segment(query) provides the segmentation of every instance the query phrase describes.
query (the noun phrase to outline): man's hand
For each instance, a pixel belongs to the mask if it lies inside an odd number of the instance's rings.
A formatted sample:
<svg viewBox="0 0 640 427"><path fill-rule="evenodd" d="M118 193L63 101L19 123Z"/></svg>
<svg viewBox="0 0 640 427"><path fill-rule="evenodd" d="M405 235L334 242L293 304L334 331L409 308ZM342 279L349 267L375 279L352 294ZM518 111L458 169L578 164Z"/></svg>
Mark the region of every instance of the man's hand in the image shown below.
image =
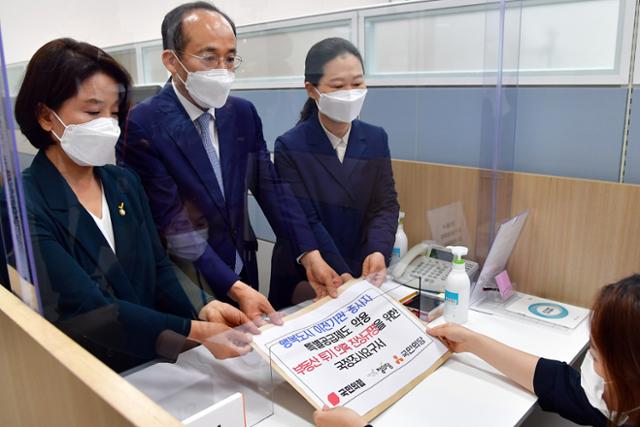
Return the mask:
<svg viewBox="0 0 640 427"><path fill-rule="evenodd" d="M206 347L217 359L224 359L241 356L251 351L252 347L250 346L251 336L220 323L214 323L195 320L191 322L191 329L188 338L200 343Z"/></svg>
<svg viewBox="0 0 640 427"><path fill-rule="evenodd" d="M362 275L366 279L371 283L375 285L379 286L383 283L386 276L386 266L384 256L379 252L373 252L366 257L363 263Z"/></svg>
<svg viewBox="0 0 640 427"><path fill-rule="evenodd" d="M366 423L363 418L359 416L356 412L349 408L339 407L332 409L330 409L325 406L322 410L316 410L313 415L315 427L364 427Z"/></svg>
<svg viewBox="0 0 640 427"><path fill-rule="evenodd" d="M212 301L201 309L198 318L201 320L216 323L220 323L228 326L232 328L238 328L254 334L258 334L261 332L256 325L251 321L247 315L238 309L228 304L218 301Z"/></svg>
<svg viewBox="0 0 640 427"><path fill-rule="evenodd" d="M238 303L240 310L246 314L258 327L262 326L266 324L263 315L267 315L271 323L277 325L282 325L281 315L276 312L265 296L241 281L238 281L233 284L228 293L229 297Z"/></svg>
<svg viewBox="0 0 640 427"><path fill-rule="evenodd" d="M317 249L305 254L300 261L305 268L308 281L316 293L317 299L329 295L333 298L337 298L337 288L343 283L340 277L324 260Z"/></svg>

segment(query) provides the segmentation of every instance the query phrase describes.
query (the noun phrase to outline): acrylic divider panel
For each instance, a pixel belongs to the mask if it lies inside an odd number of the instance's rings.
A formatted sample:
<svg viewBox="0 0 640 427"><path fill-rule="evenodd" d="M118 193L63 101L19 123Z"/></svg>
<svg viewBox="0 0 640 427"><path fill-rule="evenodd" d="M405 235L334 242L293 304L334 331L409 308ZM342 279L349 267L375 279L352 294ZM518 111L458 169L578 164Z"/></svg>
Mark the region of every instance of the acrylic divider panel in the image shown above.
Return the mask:
<svg viewBox="0 0 640 427"><path fill-rule="evenodd" d="M0 149L2 180L2 198L0 207L3 211L1 229L3 238L1 243L4 257L0 261L4 264L2 268L2 279L10 281L12 291L34 310L41 312L40 296L37 287L29 230L26 224L26 216L24 204L24 193L20 176L20 169L16 146L15 129L12 106L10 99L1 33L0 30L0 100Z"/></svg>
<svg viewBox="0 0 640 427"><path fill-rule="evenodd" d="M137 368L123 374L124 378L175 417L182 421L218 403L237 392L241 393L244 399L247 426L252 426L273 415L273 407L272 394L273 390L272 373L270 365L254 351L240 357L221 360L216 358L202 345L181 354L175 364L167 363L155 363L141 369ZM210 420L216 425L225 420Z"/></svg>

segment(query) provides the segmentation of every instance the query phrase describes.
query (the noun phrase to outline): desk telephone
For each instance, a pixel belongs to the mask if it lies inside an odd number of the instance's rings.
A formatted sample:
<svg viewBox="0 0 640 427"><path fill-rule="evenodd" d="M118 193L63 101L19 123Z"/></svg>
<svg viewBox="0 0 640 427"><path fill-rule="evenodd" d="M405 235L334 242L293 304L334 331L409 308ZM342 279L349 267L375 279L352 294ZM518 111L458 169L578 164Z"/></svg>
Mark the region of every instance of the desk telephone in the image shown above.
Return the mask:
<svg viewBox="0 0 640 427"><path fill-rule="evenodd" d="M434 241L423 241L410 249L390 270L391 275L397 282L413 288L417 289L421 286L422 290L434 292L444 292L447 277L451 269L451 264L453 259L453 255L450 250L442 246L437 245ZM472 282L479 271L479 267L478 263L465 259L465 269ZM420 286L418 278L422 276L422 282Z"/></svg>

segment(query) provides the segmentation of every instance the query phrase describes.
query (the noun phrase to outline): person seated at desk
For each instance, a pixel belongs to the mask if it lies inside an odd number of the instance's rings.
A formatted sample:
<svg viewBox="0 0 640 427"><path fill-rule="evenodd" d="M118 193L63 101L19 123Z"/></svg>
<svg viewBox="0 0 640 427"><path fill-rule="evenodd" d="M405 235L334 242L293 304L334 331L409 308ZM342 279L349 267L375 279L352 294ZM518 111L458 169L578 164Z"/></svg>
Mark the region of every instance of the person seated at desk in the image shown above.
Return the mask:
<svg viewBox="0 0 640 427"><path fill-rule="evenodd" d="M471 352L485 361L520 385L536 395L542 410L554 412L578 424L600 427L615 425L640 426L640 335L637 330L640 323L640 274L636 274L601 289L594 303L591 316L591 344L579 372L565 363L546 359L522 352L456 324L444 324L428 330L429 335L441 338L453 352ZM352 410L345 408L315 411L314 418L317 427L363 427L366 423Z"/></svg>
<svg viewBox="0 0 640 427"><path fill-rule="evenodd" d="M312 46L305 59L305 86L308 96L297 125L275 141L275 166L280 177L289 184L304 210L324 258L335 271L346 279L380 273L378 277L384 277L394 241L398 220L399 209L391 165L387 134L382 128L357 120L367 92L362 58L356 47L350 41L340 38L327 38ZM277 238L272 259L270 300L276 308L290 305L297 285L305 280L304 270L295 262L295 253L286 241Z"/></svg>
<svg viewBox="0 0 640 427"><path fill-rule="evenodd" d="M115 157L114 148L120 134L120 126L127 116L130 76L110 55L95 46L66 38L51 41L40 48L29 62L15 105L15 116L21 130L38 152L29 168L24 171L23 180L38 283L45 317L117 372L161 356L175 357L184 343L184 337L203 343L218 359L250 352L249 335L229 328L251 322L240 310L219 302L209 303L197 314L180 285L159 240L142 185L134 172L109 164Z"/></svg>

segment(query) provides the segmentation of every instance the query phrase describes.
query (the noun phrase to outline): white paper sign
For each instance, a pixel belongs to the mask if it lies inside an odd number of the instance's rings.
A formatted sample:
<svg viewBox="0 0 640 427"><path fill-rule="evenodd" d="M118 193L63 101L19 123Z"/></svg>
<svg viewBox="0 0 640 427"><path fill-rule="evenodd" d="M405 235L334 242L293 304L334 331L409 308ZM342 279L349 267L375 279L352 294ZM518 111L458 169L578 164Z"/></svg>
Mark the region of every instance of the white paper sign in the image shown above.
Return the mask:
<svg viewBox="0 0 640 427"><path fill-rule="evenodd" d="M453 245L463 245L469 247L470 243L469 235L461 201L427 211L427 217L431 231L432 239L444 246Z"/></svg>
<svg viewBox="0 0 640 427"><path fill-rule="evenodd" d="M287 318L283 326L270 326L260 335L254 337L254 346L276 366L288 382L295 388L316 408L347 406L369 420L396 400L446 359L447 348L439 341L426 334L425 327L417 318L383 291L362 280L342 286L338 299L326 298Z"/></svg>

